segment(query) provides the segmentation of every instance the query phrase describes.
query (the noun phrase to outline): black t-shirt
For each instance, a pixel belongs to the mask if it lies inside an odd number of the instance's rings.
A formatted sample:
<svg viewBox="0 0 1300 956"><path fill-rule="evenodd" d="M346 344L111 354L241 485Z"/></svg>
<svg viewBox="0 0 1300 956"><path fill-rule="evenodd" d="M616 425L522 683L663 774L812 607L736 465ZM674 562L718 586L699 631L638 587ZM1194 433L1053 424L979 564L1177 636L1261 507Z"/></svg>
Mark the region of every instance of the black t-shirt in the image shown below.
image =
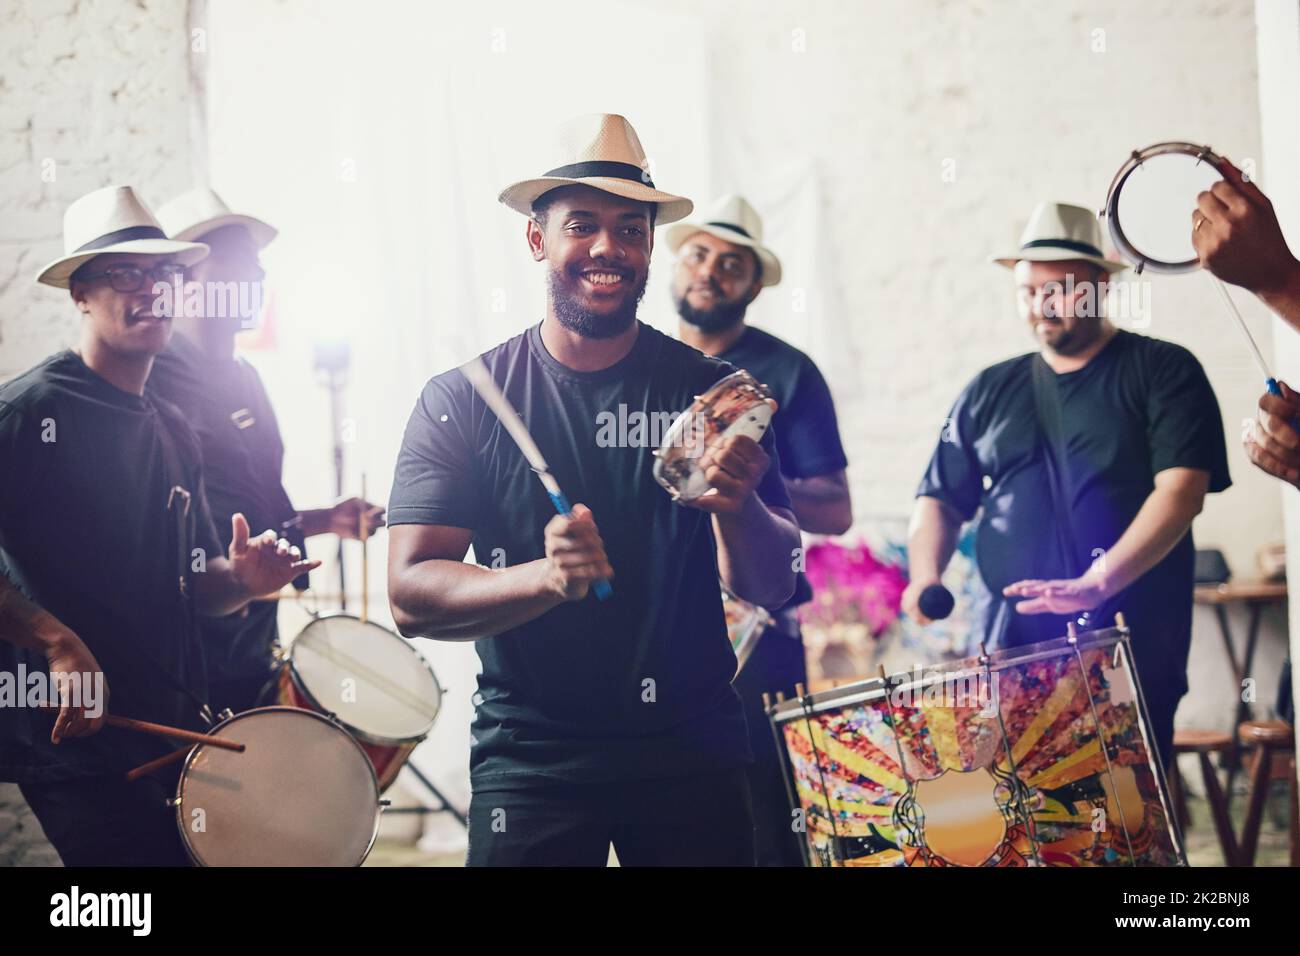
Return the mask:
<svg viewBox="0 0 1300 956"><path fill-rule="evenodd" d="M1185 347L1121 330L1083 369L1054 376L1061 401L1065 443L1074 495L1075 567L1086 568L1121 537L1154 487L1154 476L1165 469L1184 466L1209 472L1211 493L1230 487L1223 427L1217 400L1199 363ZM990 599L984 611L985 635L991 631L1003 587L1020 579L1068 577L1045 468L1032 381L1032 353L997 364L981 372L962 392L952 409L917 494L941 499L968 520L982 507L976 537L977 562ZM1190 530L1163 560L1105 606L1126 613L1143 681L1186 690L1186 658L1190 642L1194 547ZM1064 636L1065 620L1059 616L1010 614L1003 644L1013 646Z"/></svg>
<svg viewBox="0 0 1300 956"><path fill-rule="evenodd" d="M727 638L710 515L675 503L652 478L655 427L646 413L674 415L733 368L641 324L633 350L615 365L593 373L570 370L547 353L537 325L483 355L486 366L521 416L570 500L590 506L616 575L611 598L565 603L518 627L476 643L482 663L470 771L475 791L666 776L745 763L750 757L740 700L731 686L736 661ZM482 565L513 566L544 558L543 530L555 513L546 492L503 427L455 369L428 382L406 428L388 511L388 522L445 525L473 530L474 555ZM762 443L774 462L758 492L769 506L789 507L770 430ZM626 430L607 427L612 418L628 423ZM609 437L622 430L628 440L611 444Z"/></svg>
<svg viewBox="0 0 1300 956"><path fill-rule="evenodd" d="M773 420L782 473L785 478L806 479L837 473L847 467L847 459L841 442L833 400L825 379L811 358L786 342L758 328L746 326L740 337L719 358L747 371L771 390L779 406ZM812 591L805 575L799 573L795 593L785 607L797 606L811 599Z"/></svg>
<svg viewBox="0 0 1300 956"><path fill-rule="evenodd" d="M284 449L274 412L258 373L249 363L234 357L219 361L203 354L195 344L177 333L166 350L156 358L146 390L181 409L198 439L203 457L206 492L214 522L227 535L233 513L244 513L253 535L272 528L305 551L303 537L296 526L285 527L298 516L282 484ZM269 673L278 636L278 601L257 601L236 614L200 620L212 683L264 677ZM297 583L305 587L304 576Z"/></svg>
<svg viewBox="0 0 1300 956"><path fill-rule="evenodd" d="M63 351L0 387L0 571L25 595L81 637L103 668L114 714L174 725L197 727L197 706L184 690L206 699L205 665L192 614L195 547L211 558L223 554L204 500L198 444L177 410L155 399L122 392L90 370L75 353ZM0 706L0 779L30 782L121 770L172 749L149 736L108 728L90 738L68 739L56 747L48 741L53 718L30 708ZM28 674L46 670L43 656L0 641L0 670L14 673L21 662ZM191 493L188 513L170 490L177 483ZM178 585L182 569L187 579L184 595ZM164 441L174 449L169 466Z"/></svg>

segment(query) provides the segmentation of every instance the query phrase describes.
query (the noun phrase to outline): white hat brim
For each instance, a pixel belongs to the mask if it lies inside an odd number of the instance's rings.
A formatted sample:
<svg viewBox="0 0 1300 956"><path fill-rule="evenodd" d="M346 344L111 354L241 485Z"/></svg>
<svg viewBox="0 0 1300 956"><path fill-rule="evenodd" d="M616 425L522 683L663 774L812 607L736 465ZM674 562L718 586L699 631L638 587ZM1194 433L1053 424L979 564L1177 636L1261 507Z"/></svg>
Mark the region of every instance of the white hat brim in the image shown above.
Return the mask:
<svg viewBox="0 0 1300 956"><path fill-rule="evenodd" d="M173 255L184 265L191 265L207 256L210 248L204 244L167 239L136 239L113 244L104 247L59 258L45 266L37 276L36 282L67 290L71 275L83 264L96 257L109 254Z"/></svg>
<svg viewBox="0 0 1300 956"><path fill-rule="evenodd" d="M704 232L730 243L747 247L754 251L761 264L761 285L765 287L777 285L782 277L782 269L780 261L771 250L751 238L724 226L720 227L712 224L694 223L678 223L666 232L665 240L670 250L675 253L691 236L700 232Z"/></svg>
<svg viewBox="0 0 1300 956"><path fill-rule="evenodd" d="M543 177L518 182L506 187L498 196L499 202L526 216L531 216L534 201L549 190L571 185L585 185L624 198L658 205L654 222L659 225L680 221L689 215L695 206L691 200L652 188L642 183L615 177L593 177L579 178Z"/></svg>
<svg viewBox="0 0 1300 956"><path fill-rule="evenodd" d="M1112 273L1130 268L1129 264L1119 261L1091 255L1074 250L1058 247L1045 246L1016 253L1010 256L994 257L991 262L1011 269L1020 261L1040 262L1087 261L1103 268Z"/></svg>
<svg viewBox="0 0 1300 956"><path fill-rule="evenodd" d="M172 238L177 240L190 241L197 241L203 236L220 228L234 225L243 226L248 232L257 249L262 249L277 237L278 230L266 222L251 216L230 213L214 217L201 221L175 233Z"/></svg>

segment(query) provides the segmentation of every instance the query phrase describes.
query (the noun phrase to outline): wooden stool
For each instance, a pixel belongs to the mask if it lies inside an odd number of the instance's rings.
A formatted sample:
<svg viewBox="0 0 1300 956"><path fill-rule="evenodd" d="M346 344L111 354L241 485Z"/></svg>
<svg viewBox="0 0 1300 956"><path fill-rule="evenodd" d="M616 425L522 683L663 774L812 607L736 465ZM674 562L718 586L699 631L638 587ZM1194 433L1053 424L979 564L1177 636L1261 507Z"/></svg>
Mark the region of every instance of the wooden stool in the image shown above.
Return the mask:
<svg viewBox="0 0 1300 956"><path fill-rule="evenodd" d="M1181 827L1190 828L1192 822L1187 808L1184 787L1178 767L1177 756L1183 753L1194 753L1198 756L1206 793L1216 832L1227 866L1237 865L1238 851L1229 816L1227 796L1219 781L1210 756L1215 753L1230 754L1234 748L1232 737L1228 733L1208 730L1178 729L1174 736L1174 758L1166 772L1175 811Z"/></svg>
<svg viewBox="0 0 1300 956"><path fill-rule="evenodd" d="M1300 813L1297 809L1297 788L1293 728L1284 721L1246 721L1238 727L1238 738L1243 746L1253 748L1250 776L1249 802L1241 843L1239 857L1240 865L1253 866L1264 809L1271 783L1278 779L1288 779L1289 807L1290 860L1291 866L1300 866Z"/></svg>

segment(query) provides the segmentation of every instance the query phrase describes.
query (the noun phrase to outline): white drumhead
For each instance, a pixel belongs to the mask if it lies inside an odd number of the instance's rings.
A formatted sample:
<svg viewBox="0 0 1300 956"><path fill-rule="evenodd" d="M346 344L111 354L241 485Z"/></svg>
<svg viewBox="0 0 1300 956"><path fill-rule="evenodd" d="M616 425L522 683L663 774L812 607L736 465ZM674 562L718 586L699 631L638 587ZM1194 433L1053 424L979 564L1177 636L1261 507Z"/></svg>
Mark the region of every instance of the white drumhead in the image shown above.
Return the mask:
<svg viewBox="0 0 1300 956"><path fill-rule="evenodd" d="M336 715L341 722L372 740L396 742L422 739L430 731L440 706L440 689L435 676L420 654L404 639L379 626L344 614L321 617L308 625L291 644L290 660L294 673L321 709Z"/></svg>
<svg viewBox="0 0 1300 956"><path fill-rule="evenodd" d="M188 758L178 789L177 821L188 849L197 862L206 866L357 866L363 861L375 839L379 822L379 791L372 765L362 749L347 732L314 712L293 708L272 707L243 712L220 725L211 733L246 745L242 753L202 745Z"/></svg>

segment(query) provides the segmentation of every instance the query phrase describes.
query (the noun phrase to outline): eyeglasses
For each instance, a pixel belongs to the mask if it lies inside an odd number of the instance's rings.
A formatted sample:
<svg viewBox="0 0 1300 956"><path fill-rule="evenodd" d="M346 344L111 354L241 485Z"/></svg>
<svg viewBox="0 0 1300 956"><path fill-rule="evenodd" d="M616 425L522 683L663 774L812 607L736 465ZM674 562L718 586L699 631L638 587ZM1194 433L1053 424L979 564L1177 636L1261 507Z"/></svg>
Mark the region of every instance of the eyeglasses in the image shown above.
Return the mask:
<svg viewBox="0 0 1300 956"><path fill-rule="evenodd" d="M169 262L156 265L147 270L137 266L116 266L100 272L83 275L74 275L75 280L84 281L107 277L114 291L125 293L138 292L144 285L146 277L154 283L169 283L177 274L184 276L185 266L178 262Z"/></svg>

